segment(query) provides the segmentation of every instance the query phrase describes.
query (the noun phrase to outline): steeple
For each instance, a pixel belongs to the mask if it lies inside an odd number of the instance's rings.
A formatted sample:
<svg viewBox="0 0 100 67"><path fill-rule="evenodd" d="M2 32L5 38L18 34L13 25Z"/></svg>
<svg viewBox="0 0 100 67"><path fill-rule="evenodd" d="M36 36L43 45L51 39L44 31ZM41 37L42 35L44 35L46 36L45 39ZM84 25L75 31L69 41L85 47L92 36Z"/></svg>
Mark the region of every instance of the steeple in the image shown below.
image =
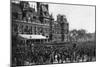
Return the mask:
<svg viewBox="0 0 100 67"><path fill-rule="evenodd" d="M53 15L51 12L50 19L54 20Z"/></svg>

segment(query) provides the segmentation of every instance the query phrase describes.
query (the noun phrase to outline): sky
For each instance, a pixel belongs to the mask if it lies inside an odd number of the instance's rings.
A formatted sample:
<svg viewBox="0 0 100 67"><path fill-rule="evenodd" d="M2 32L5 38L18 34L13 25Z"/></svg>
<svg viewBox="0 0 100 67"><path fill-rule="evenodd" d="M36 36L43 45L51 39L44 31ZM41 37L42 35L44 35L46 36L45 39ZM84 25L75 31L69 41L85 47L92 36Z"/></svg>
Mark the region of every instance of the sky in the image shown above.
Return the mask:
<svg viewBox="0 0 100 67"><path fill-rule="evenodd" d="M71 5L65 4L67 5L63 4L54 4L48 3L49 7L49 13L52 14L55 20L57 19L57 15L60 14L65 15L68 21L69 25L69 30L77 29L77 30L81 29L85 29L87 32L91 33L95 32L95 7L91 6L85 6L75 5ZM32 7L35 7L36 9L36 3L32 3L34 2L30 3Z"/></svg>
<svg viewBox="0 0 100 67"><path fill-rule="evenodd" d="M95 7L91 6L84 6L70 5L56 4L49 4L49 12L52 13L54 18L56 19L58 17L55 17L59 14L65 15L67 19L69 24L69 28L70 30L75 29L84 29L88 32L92 32L90 33L95 32Z"/></svg>

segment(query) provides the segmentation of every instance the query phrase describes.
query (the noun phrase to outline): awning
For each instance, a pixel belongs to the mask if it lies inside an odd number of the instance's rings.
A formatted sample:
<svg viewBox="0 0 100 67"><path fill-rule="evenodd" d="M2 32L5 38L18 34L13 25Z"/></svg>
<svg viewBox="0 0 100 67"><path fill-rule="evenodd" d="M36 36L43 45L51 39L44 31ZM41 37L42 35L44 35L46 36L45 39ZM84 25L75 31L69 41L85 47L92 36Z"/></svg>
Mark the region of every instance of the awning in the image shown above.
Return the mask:
<svg viewBox="0 0 100 67"><path fill-rule="evenodd" d="M40 35L33 35L23 34L19 34L19 36L23 37L21 38L30 39L48 39L44 36Z"/></svg>

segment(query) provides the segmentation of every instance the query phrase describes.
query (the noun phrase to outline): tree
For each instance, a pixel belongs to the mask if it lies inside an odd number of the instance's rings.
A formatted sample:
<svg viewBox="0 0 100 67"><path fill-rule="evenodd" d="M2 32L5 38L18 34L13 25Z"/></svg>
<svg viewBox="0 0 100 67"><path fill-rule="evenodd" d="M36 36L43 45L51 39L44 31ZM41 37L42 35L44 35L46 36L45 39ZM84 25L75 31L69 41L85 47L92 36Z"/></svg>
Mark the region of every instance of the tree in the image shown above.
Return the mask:
<svg viewBox="0 0 100 67"><path fill-rule="evenodd" d="M75 30L70 31L70 39L73 41L78 41L80 39L86 39L86 33L87 35L86 30L82 29L78 30L74 29Z"/></svg>
<svg viewBox="0 0 100 67"><path fill-rule="evenodd" d="M78 32L78 36L82 37L86 34L86 30L82 29L77 31Z"/></svg>
<svg viewBox="0 0 100 67"><path fill-rule="evenodd" d="M70 31L69 36L71 41L76 41L77 40L78 32L75 28L74 30Z"/></svg>

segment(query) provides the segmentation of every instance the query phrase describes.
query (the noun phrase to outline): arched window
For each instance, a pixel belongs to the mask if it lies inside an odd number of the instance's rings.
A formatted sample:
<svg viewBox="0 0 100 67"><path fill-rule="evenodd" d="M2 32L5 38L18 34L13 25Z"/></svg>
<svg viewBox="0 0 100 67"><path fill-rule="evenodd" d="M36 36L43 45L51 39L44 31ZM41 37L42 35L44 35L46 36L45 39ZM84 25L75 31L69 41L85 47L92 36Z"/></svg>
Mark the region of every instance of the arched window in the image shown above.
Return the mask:
<svg viewBox="0 0 100 67"><path fill-rule="evenodd" d="M14 26L14 32L18 32L18 25L16 24L14 24L13 28Z"/></svg>
<svg viewBox="0 0 100 67"><path fill-rule="evenodd" d="M34 33L35 35L37 31L36 30L36 25L34 28Z"/></svg>
<svg viewBox="0 0 100 67"><path fill-rule="evenodd" d="M28 33L28 26L26 25L24 29L24 31L27 35Z"/></svg>
<svg viewBox="0 0 100 67"><path fill-rule="evenodd" d="M32 25L30 29L31 33L32 34L33 34L32 29Z"/></svg>
<svg viewBox="0 0 100 67"><path fill-rule="evenodd" d="M17 19L18 17L18 13L12 13L12 17L13 19Z"/></svg>
<svg viewBox="0 0 100 67"><path fill-rule="evenodd" d="M21 30L22 34L24 34L23 25L21 25L21 28L22 32Z"/></svg>

